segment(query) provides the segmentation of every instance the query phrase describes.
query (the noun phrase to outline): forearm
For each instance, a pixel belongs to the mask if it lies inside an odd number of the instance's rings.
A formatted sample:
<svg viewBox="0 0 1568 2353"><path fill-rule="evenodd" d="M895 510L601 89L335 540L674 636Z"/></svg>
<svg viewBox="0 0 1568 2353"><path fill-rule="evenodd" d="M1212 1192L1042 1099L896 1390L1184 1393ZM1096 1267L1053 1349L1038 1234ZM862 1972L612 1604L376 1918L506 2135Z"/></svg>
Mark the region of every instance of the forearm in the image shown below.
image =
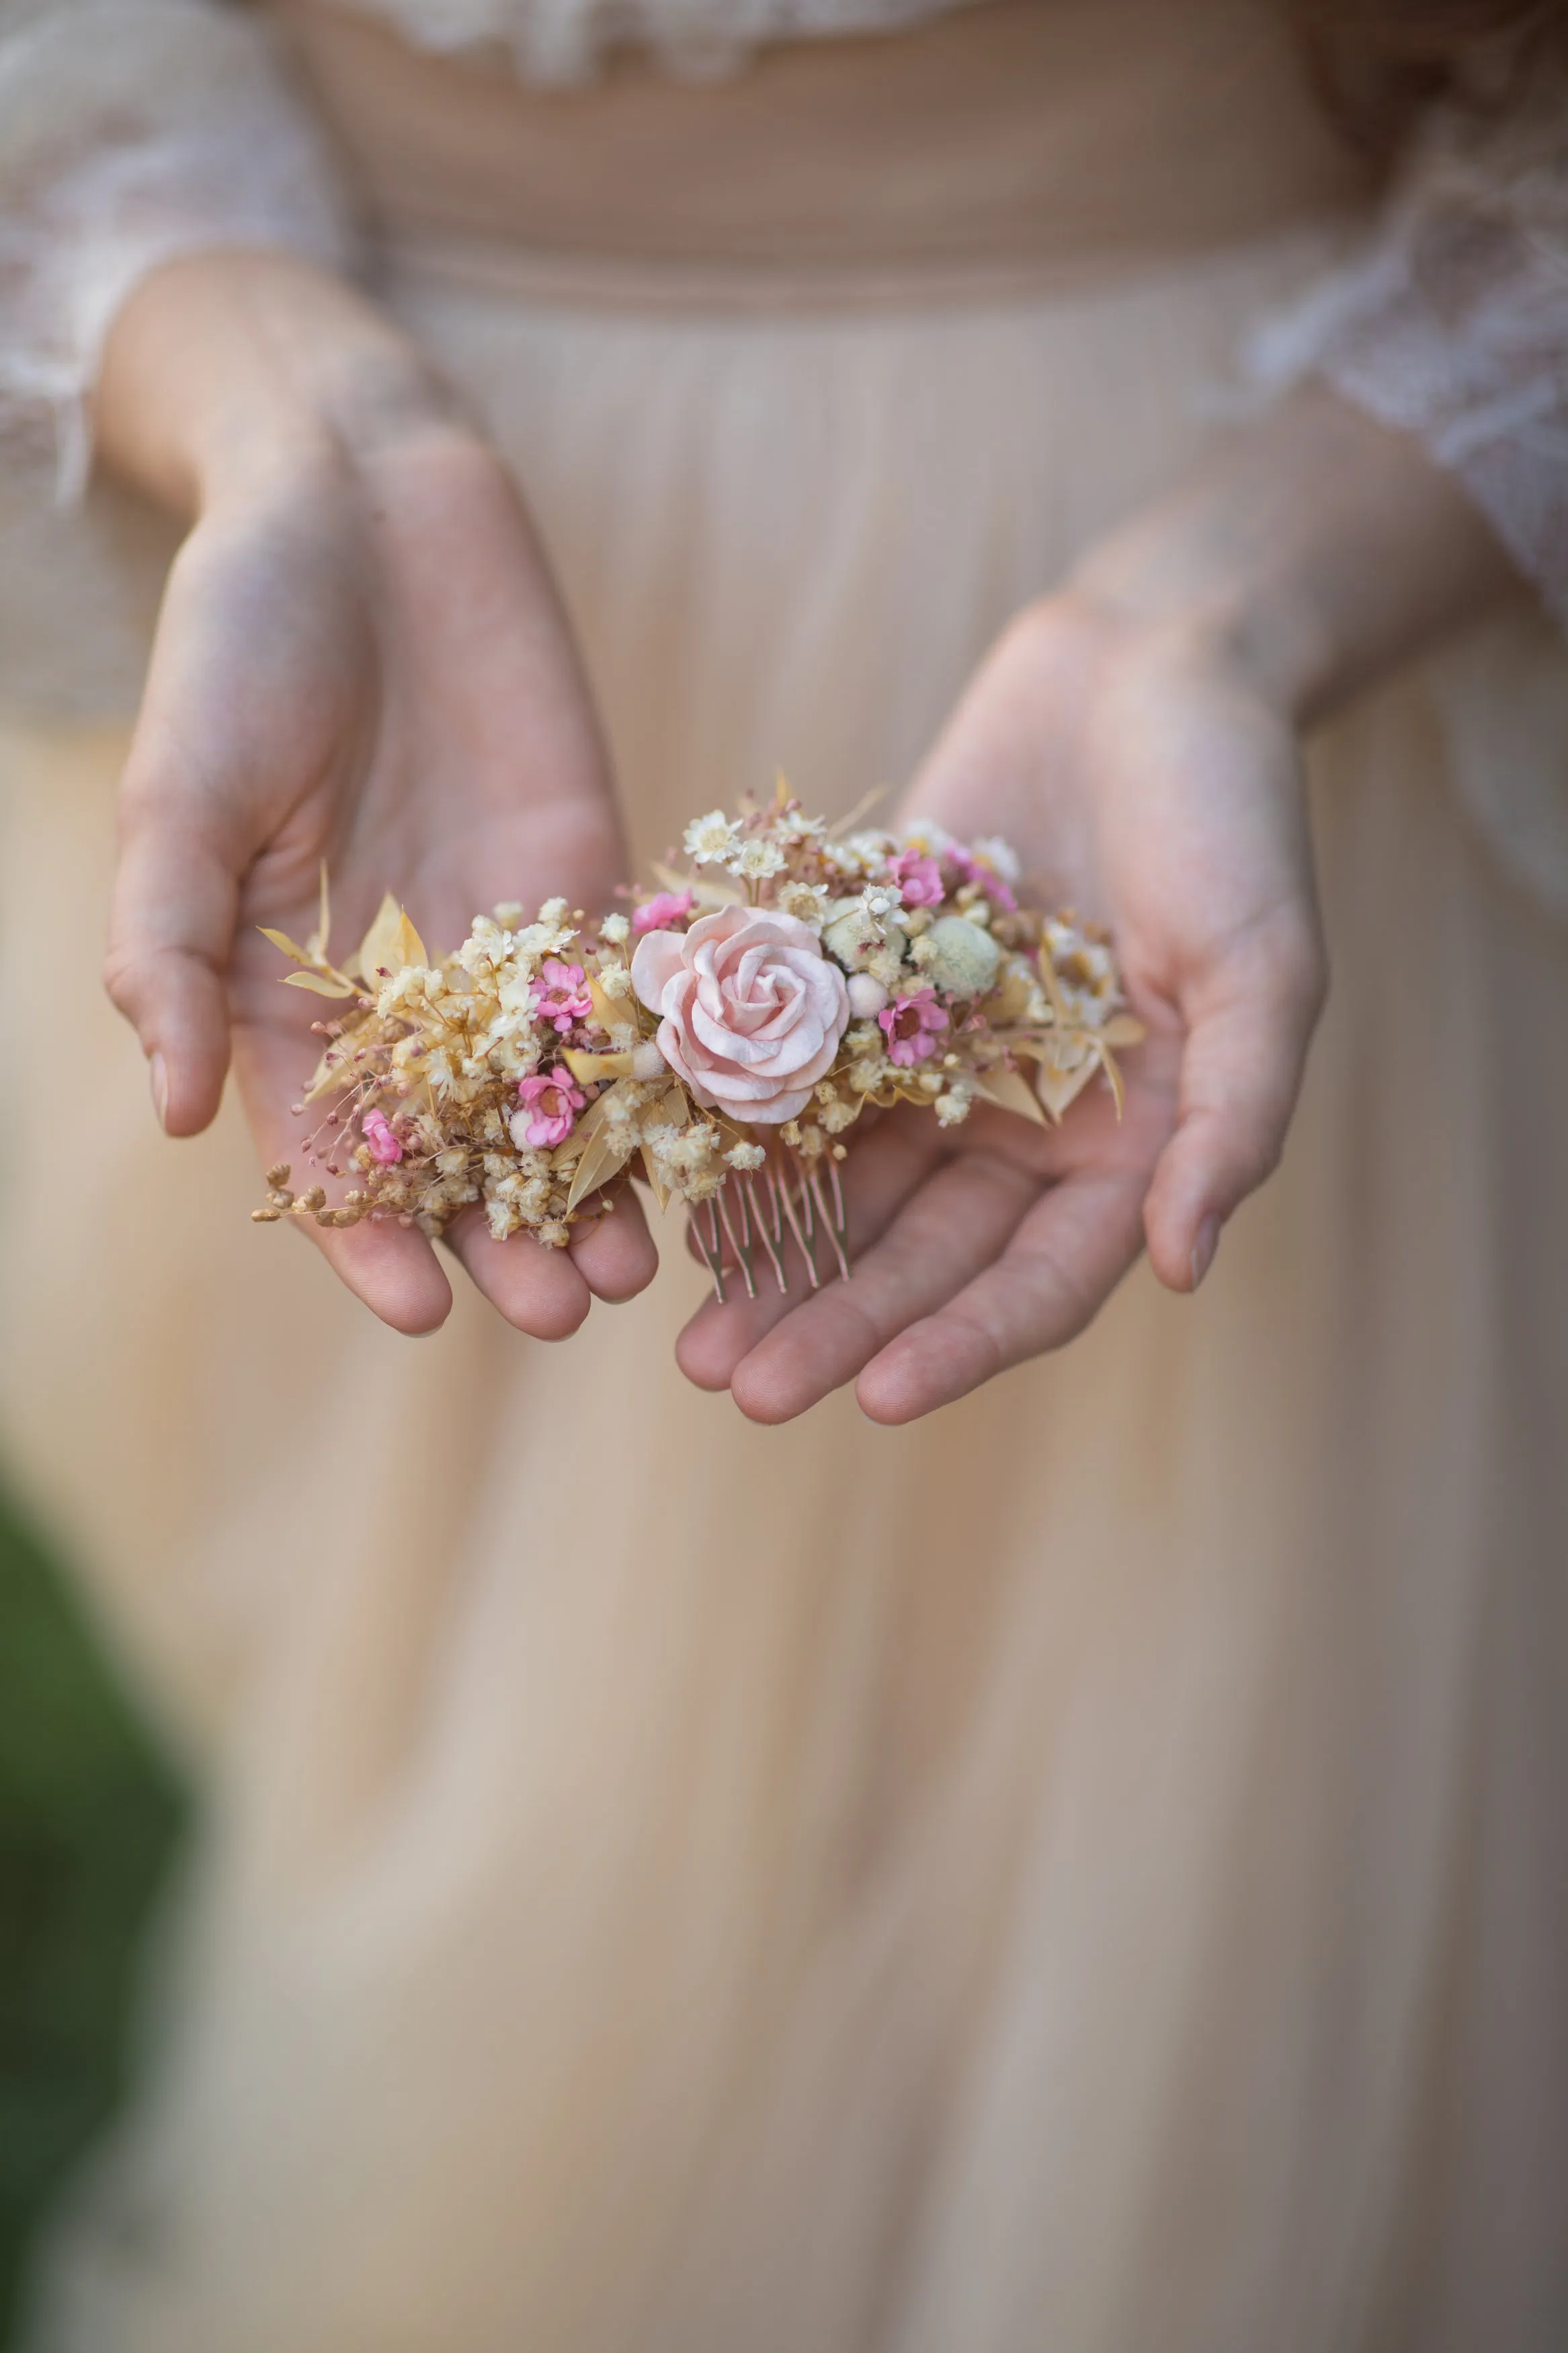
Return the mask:
<svg viewBox="0 0 1568 2353"><path fill-rule="evenodd" d="M95 403L98 449L101 462L144 493L184 516L194 516L219 498L265 494L269 483L344 462L361 466L419 434L468 429L438 373L396 326L346 282L300 258L265 252L214 251L173 261L145 277L124 303L107 339Z"/></svg>
<svg viewBox="0 0 1568 2353"><path fill-rule="evenodd" d="M1190 636L1246 674L1269 701L1303 726L1327 715L1425 648L1521 589L1501 543L1462 491L1407 437L1389 430L1326 392L1301 393L1175 491L1092 546L1068 584L1068 594L1110 618Z"/></svg>

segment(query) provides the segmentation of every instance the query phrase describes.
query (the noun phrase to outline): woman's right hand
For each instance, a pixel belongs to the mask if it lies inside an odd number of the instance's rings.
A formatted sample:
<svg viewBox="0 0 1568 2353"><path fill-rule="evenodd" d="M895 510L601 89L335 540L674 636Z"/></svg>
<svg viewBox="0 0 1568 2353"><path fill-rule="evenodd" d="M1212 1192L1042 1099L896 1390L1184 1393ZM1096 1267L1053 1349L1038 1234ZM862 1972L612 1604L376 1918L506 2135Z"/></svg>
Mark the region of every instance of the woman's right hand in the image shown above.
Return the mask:
<svg viewBox="0 0 1568 2353"><path fill-rule="evenodd" d="M121 797L121 849L106 978L148 1056L155 1104L168 1134L195 1134L215 1116L231 1053L262 1164L299 1160L303 1124L289 1111L317 1058L321 999L279 985L280 960L256 927L311 930L321 860L331 871L336 940L355 940L390 888L433 944L454 944L493 903L566 893L574 905L602 906L626 870L604 751L573 645L527 516L508 474L417 352L345 286L281 256L217 254L169 263L142 282L114 323L100 383L98 427L104 461L195 521L172 570ZM657 1258L631 1195L563 1253L522 1235L497 1244L476 1212L465 1212L446 1238L478 1285L511 1324L540 1337L563 1337L584 1319L591 1296L627 1298L651 1279ZM433 1248L417 1230L369 1221L348 1230L307 1227L342 1279L384 1322L411 1334L439 1324L452 1295Z"/></svg>

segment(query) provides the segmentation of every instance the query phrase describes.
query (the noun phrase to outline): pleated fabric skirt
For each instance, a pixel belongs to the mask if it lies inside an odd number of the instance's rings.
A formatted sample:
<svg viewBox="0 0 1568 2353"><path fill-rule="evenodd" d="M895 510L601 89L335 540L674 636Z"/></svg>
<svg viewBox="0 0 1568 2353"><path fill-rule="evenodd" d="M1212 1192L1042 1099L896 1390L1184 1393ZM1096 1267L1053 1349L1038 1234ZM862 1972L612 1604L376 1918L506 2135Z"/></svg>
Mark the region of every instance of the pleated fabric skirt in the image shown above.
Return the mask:
<svg viewBox="0 0 1568 2353"><path fill-rule="evenodd" d="M468 1296L439 1336L413 1345L374 1324L288 1232L250 1226L255 1166L234 1106L194 1145L158 1135L136 1047L97 993L118 738L9 729L0 740L0 970L11 1008L0 1399L10 1470L59 1532L128 1670L201 1777L207 1828L168 1944L141 2104L64 2214L40 2277L33 2343L54 2353L1547 2353L1568 2337L1568 1257L1563 1248L1568 931L1500 867L1463 815L1441 663L1369 701L1315 747L1313 793L1335 985L1283 1169L1237 1218L1195 1301L1133 1271L1086 1338L910 1429L872 1427L846 1394L778 1430L683 1385L670 1346L701 1285L673 1238L656 1288L553 1349L519 1337ZM1096 533L1170 482L1215 429L1210 401L1245 324L1318 259L1310 235L1072 291L862 311L654 312L403 267L388 294L468 390L527 486L582 636L641 856L782 766L808 804L836 809L906 777L992 634ZM1504 723L1468 702L1470 769Z"/></svg>

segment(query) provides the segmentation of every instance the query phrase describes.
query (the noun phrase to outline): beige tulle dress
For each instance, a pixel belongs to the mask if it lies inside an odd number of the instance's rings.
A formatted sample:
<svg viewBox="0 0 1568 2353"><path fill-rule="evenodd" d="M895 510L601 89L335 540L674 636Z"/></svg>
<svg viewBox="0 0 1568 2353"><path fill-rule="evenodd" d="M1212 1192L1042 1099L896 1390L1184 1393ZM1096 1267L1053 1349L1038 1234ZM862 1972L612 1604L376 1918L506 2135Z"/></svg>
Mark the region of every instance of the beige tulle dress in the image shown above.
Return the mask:
<svg viewBox="0 0 1568 2353"><path fill-rule="evenodd" d="M53 2353L1545 2353L1568 2342L1568 673L1547 617L1521 608L1368 701L1314 747L1315 814L1335 985L1283 1170L1236 1219L1201 1296L1178 1300L1136 1270L1085 1338L912 1428L873 1428L847 1394L774 1430L682 1384L670 1348L700 1280L674 1246L655 1288L555 1349L523 1342L471 1298L417 1345L374 1324L288 1234L248 1224L256 1172L237 1112L178 1148L156 1134L137 1047L96 992L120 731L91 710L132 668L156 534L100 489L70 515L15 502L10 642L78 711L0 733L0 985L10 1022L0 1389L7 1466L62 1535L122 1657L203 1782L207 1827L166 1948L141 2104L62 2219L40 2279L33 2342ZM1355 176L1316 121L1269 9L1031 0L919 26L794 11L794 42L700 88L656 64L551 95L594 28L540 0L532 94L502 65L422 54L369 19L291 18L300 70L372 206L366 268L471 396L529 489L602 698L638 853L778 767L826 807L907 776L992 633L1102 527L1169 483L1226 421L1250 339L1252 382L1331 363L1364 376L1394 250L1325 278L1363 233ZM969 94L951 52L1048 18L1026 138ZM769 90L831 116L836 89L868 111L810 181L769 157ZM732 5L685 11L679 69L769 27ZM895 58L927 58L924 113L876 96ZM147 75L165 35L198 82L173 0L132 44ZM272 68L226 22L214 85ZM296 242L341 234L290 168ZM499 104L540 128L510 146L480 117ZM480 216L506 150L505 236ZM1521 562L1544 509L1514 501Z"/></svg>

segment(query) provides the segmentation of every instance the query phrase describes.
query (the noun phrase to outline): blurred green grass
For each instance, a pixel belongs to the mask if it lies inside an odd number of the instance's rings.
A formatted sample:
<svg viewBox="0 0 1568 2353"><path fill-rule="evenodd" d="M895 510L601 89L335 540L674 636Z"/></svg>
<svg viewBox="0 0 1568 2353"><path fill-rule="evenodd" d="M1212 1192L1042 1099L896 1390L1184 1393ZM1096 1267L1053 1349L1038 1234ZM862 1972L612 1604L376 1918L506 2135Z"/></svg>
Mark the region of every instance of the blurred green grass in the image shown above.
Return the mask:
<svg viewBox="0 0 1568 2353"><path fill-rule="evenodd" d="M0 1496L0 2348L13 2344L25 2263L40 2218L82 2153L112 2113L125 2088L142 1954L153 1900L170 1867L186 1815L185 1793L124 1698L66 1581L43 1544Z"/></svg>

